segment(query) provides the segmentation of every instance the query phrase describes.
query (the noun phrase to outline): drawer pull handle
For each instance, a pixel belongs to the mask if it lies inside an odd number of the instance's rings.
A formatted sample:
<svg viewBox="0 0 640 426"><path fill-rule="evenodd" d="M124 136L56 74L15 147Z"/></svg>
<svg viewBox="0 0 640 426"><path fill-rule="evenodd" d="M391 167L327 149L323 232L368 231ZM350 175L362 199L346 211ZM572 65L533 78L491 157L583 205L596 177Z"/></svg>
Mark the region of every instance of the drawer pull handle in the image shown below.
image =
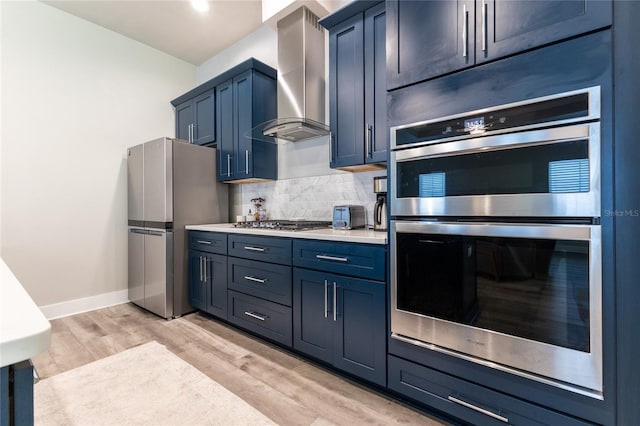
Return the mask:
<svg viewBox="0 0 640 426"><path fill-rule="evenodd" d="M260 252L264 252L265 250L265 249L260 247L244 246L244 249L247 250Z"/></svg>
<svg viewBox="0 0 640 426"><path fill-rule="evenodd" d="M448 400L455 403L481 413L501 421L505 423L509 423L509 419L505 417L488 410L484 409L472 404L452 396L448 396Z"/></svg>
<svg viewBox="0 0 640 426"><path fill-rule="evenodd" d="M261 321L265 321L267 318L267 316L263 316L252 312L246 311L243 313L248 316Z"/></svg>
<svg viewBox="0 0 640 426"><path fill-rule="evenodd" d="M316 255L316 257L317 259L334 261L343 262L348 262L348 258L343 257L339 257L323 255Z"/></svg>
<svg viewBox="0 0 640 426"><path fill-rule="evenodd" d="M255 282L263 284L266 282L266 279L262 279L250 276L244 276L244 279Z"/></svg>
<svg viewBox="0 0 640 426"><path fill-rule="evenodd" d="M197 240L197 243L202 244L211 245L212 243L211 241Z"/></svg>

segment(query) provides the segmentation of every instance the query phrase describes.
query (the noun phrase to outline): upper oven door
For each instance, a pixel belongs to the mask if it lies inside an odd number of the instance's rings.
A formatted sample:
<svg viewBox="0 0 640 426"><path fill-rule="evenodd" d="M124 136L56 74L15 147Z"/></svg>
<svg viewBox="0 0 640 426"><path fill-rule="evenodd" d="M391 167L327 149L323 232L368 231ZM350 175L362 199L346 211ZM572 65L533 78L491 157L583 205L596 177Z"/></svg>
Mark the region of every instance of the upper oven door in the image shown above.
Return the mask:
<svg viewBox="0 0 640 426"><path fill-rule="evenodd" d="M472 138L399 150L391 152L390 182L391 216L453 216L518 217L600 217L600 123L590 123Z"/></svg>

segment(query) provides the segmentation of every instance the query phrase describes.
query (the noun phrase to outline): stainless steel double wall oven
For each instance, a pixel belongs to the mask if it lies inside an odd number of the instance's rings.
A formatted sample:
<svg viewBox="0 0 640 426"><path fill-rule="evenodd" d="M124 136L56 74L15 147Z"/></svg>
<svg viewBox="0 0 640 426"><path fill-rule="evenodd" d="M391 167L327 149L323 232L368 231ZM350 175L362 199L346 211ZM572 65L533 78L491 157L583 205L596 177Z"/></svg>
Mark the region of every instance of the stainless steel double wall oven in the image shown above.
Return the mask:
<svg viewBox="0 0 640 426"><path fill-rule="evenodd" d="M391 314L392 338L462 358L593 397L603 396L602 324L602 275L600 165L600 87L578 90L392 128L390 168Z"/></svg>

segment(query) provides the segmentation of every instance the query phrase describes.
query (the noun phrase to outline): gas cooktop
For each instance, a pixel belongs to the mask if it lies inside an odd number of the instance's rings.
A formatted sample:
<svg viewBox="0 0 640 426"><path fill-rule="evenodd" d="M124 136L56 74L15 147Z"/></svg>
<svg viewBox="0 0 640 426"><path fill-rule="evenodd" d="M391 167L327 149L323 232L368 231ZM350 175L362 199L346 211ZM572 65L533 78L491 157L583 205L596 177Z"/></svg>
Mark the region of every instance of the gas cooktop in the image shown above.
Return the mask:
<svg viewBox="0 0 640 426"><path fill-rule="evenodd" d="M235 228L259 229L284 230L297 231L324 228L329 228L333 222L329 221L294 220L267 220L265 221L239 222L234 224Z"/></svg>

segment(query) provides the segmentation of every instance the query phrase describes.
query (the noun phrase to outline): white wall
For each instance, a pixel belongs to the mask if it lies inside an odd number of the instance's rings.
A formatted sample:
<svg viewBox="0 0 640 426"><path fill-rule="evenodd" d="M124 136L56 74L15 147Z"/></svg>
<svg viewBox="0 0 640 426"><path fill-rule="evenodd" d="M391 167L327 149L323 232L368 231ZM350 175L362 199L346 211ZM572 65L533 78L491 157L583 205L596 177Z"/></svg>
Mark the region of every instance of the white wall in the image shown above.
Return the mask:
<svg viewBox="0 0 640 426"><path fill-rule="evenodd" d="M161 136L174 135L174 118L170 100L195 86L197 70L194 66L127 38L39 2L1 2L1 104L0 189L0 244L2 256L38 305L50 305L81 298L127 291L126 147Z"/></svg>

